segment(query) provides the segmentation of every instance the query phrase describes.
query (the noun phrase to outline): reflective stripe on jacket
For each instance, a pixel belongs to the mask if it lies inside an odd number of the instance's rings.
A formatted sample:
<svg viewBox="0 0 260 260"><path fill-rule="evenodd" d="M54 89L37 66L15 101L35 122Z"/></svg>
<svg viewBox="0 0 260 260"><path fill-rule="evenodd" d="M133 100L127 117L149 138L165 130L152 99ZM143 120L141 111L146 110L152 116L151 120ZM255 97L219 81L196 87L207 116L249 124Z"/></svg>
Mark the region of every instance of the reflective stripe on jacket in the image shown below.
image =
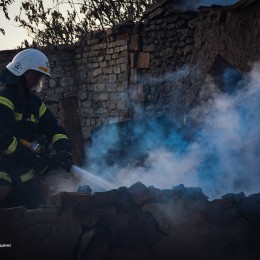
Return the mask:
<svg viewBox="0 0 260 260"><path fill-rule="evenodd" d="M44 135L46 136L50 143L53 143L54 147L59 149L61 145L61 149L70 150L70 143L63 127L59 126L55 117L38 96L33 93L28 91L25 96L22 96L16 86L8 86L0 91L0 152L1 156L11 156L13 160L18 156L23 156L23 152L18 152L21 145L18 139L24 139L30 142L33 142L37 134Z"/></svg>

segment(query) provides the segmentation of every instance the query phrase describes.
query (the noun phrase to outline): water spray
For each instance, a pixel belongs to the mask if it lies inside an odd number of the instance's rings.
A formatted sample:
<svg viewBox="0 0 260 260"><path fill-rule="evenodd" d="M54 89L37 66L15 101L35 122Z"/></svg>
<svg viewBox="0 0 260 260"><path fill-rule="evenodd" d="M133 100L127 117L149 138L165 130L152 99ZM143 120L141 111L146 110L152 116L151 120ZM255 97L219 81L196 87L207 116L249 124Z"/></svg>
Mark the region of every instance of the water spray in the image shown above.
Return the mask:
<svg viewBox="0 0 260 260"><path fill-rule="evenodd" d="M78 177L88 183L91 183L100 187L106 190L116 189L117 187L116 185L103 178L99 176L94 175L94 174L84 170L76 165L72 165L70 169L70 173L74 175L76 177ZM37 156L41 156L47 159L52 162L57 163L54 158L49 155L50 154L45 153L43 146L36 142L31 143L26 140L22 139L19 141L28 149Z"/></svg>
<svg viewBox="0 0 260 260"><path fill-rule="evenodd" d="M106 190L116 189L117 187L116 185L112 183L105 179L95 175L87 171L82 169L79 167L75 165L72 165L70 172L77 177L79 177L88 183L92 183Z"/></svg>

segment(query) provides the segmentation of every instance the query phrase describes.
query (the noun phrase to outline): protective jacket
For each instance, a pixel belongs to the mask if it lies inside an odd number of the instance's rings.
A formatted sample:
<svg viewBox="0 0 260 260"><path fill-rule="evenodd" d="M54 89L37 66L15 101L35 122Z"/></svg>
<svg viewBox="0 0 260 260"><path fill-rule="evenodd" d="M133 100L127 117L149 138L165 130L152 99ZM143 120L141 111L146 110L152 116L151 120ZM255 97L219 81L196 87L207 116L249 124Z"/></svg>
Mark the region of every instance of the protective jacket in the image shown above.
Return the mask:
<svg viewBox="0 0 260 260"><path fill-rule="evenodd" d="M0 179L10 183L17 181L23 183L33 178L33 168L30 164L31 156L32 156L31 152L20 143L20 139L24 139L30 142L34 142L36 134L44 135L58 152L60 150L71 151L70 142L63 127L59 126L55 117L42 101L34 93L27 91L24 96L20 94L20 92L16 86L13 85L4 87L0 92L0 163ZM10 172L10 168L6 167L6 162L12 162L12 165L19 168L19 179L16 172Z"/></svg>

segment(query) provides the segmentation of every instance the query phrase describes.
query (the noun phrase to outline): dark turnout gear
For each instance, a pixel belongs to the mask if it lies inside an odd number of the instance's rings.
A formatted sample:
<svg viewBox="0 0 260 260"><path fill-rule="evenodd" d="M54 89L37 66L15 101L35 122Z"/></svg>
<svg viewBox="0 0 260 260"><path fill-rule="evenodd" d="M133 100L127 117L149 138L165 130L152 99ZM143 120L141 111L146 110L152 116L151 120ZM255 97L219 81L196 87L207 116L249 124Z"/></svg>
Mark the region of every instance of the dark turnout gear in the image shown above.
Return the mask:
<svg viewBox="0 0 260 260"><path fill-rule="evenodd" d="M24 139L30 142L34 141L36 134L45 135L48 140L57 152L64 151L71 153L71 145L63 127L59 126L55 117L47 108L43 102L33 93L27 90L24 95L21 95L17 87L15 85L5 87L0 93L0 159L0 186L13 186L18 192L21 198L25 198L29 196L28 188L34 181L33 177L36 171L42 173L51 168L47 160L40 158L34 154L21 143L20 140ZM40 199L33 199L34 203L42 201ZM30 188L31 190L35 190L35 188Z"/></svg>

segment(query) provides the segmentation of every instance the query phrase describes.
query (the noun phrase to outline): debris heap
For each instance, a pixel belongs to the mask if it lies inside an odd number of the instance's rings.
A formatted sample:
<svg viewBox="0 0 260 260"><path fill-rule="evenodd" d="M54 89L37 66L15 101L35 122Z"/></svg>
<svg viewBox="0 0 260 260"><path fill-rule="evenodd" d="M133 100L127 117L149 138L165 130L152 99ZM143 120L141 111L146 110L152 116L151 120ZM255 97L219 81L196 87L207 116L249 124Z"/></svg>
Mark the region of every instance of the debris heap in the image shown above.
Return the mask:
<svg viewBox="0 0 260 260"><path fill-rule="evenodd" d="M34 210L27 210L23 207L4 209L0 209L0 243L9 245L9 247L1 248L0 253L8 259L124 259L246 259L260 259L260 193L248 196L242 193L236 194L228 194L219 199L209 201L200 188L187 188L181 185L168 189L161 190L152 186L147 187L141 183L137 183L129 188L124 187L106 192L100 192L92 194L63 192L55 194L49 197L48 205Z"/></svg>

